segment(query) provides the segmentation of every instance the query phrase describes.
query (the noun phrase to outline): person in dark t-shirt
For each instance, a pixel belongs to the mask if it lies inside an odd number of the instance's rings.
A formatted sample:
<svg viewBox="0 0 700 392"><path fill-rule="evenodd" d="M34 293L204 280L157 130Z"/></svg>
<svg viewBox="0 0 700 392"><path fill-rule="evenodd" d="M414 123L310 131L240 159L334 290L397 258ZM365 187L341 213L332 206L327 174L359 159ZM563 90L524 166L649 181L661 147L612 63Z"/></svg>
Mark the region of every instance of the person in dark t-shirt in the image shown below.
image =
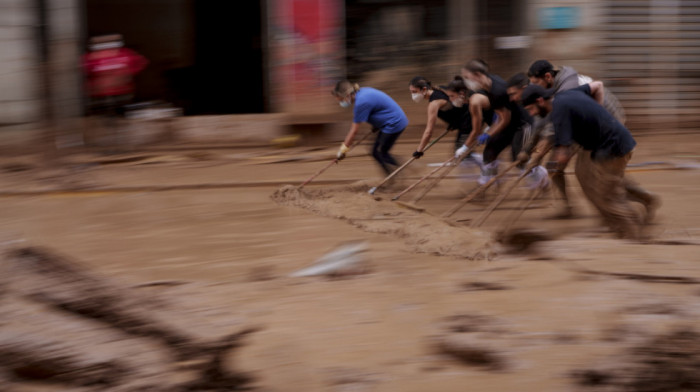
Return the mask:
<svg viewBox="0 0 700 392"><path fill-rule="evenodd" d="M469 103L473 126L476 131L471 133L463 146L458 152L463 152L476 144L484 144L482 175L479 180L479 184L484 184L496 175L498 166L497 158L506 147L510 146L512 158L515 161L522 143L522 133L523 127L531 127L527 120L528 116L524 113L523 109L509 99L505 81L497 75L491 74L483 61L472 60L462 68L462 75L467 83L475 92L470 98ZM490 126L485 131L481 132L484 123Z"/></svg>
<svg viewBox="0 0 700 392"><path fill-rule="evenodd" d="M579 152L575 172L583 191L586 196L602 215L607 225L623 238L639 238L642 224L649 221L658 203L658 198L652 203L643 203L646 211L642 212L629 202L633 197L626 189L625 167L631 158L636 142L627 128L612 116L602 105L604 94L602 82L595 82L562 92L553 97L553 92L538 85L530 85L522 92L522 104L532 116L539 115L543 118L549 114L554 128L555 157L558 165L564 168L571 156L570 150L575 142L584 150Z"/></svg>
<svg viewBox="0 0 700 392"><path fill-rule="evenodd" d="M420 158L429 142L438 118L447 124L447 130L457 130L457 136L455 142L455 149L461 147L472 130L472 123L468 105L465 105L465 97L456 97L452 101L446 92L432 86L432 83L422 76L416 76L409 83L409 89L413 101L417 103L427 98L429 102L427 109L427 117L426 126L418 146L413 154L414 157Z"/></svg>

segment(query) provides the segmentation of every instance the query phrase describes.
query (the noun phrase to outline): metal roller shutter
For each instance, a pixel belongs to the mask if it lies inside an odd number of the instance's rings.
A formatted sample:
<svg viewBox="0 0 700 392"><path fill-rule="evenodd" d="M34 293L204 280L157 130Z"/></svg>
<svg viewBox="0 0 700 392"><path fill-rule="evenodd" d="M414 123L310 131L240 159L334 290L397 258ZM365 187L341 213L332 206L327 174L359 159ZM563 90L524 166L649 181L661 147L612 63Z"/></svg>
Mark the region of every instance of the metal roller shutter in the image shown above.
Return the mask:
<svg viewBox="0 0 700 392"><path fill-rule="evenodd" d="M606 19L603 24L602 60L606 84L618 97L625 107L628 127L632 130L647 130L700 129L700 1L660 0L635 1L631 0L613 0L606 3Z"/></svg>

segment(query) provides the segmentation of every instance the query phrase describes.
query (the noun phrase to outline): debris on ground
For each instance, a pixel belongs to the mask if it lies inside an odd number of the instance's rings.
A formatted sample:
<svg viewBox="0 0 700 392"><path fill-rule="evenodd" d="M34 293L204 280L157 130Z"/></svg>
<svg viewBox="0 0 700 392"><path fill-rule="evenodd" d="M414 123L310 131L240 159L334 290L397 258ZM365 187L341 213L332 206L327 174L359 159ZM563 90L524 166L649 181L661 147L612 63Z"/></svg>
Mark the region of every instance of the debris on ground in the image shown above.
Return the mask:
<svg viewBox="0 0 700 392"><path fill-rule="evenodd" d="M584 391L627 392L675 392L696 391L700 390L700 333L691 328L678 328L670 332L653 336L645 341L626 350L614 358L606 368L596 368L576 370L571 374L576 384L585 387Z"/></svg>
<svg viewBox="0 0 700 392"><path fill-rule="evenodd" d="M4 316L3 333L0 343L0 373L9 375L13 384L42 381L69 386L100 386L100 392L145 390L154 391L234 391L248 388L252 378L225 365L224 360L234 350L242 345L243 338L256 330L251 328L207 340L194 336L185 325L179 325L163 314L162 303L134 294L131 289L94 274L78 264L47 249L36 247L23 247L9 250L3 257L3 269L0 282L2 300L0 307ZM190 369L184 371L183 364L189 364Z"/></svg>

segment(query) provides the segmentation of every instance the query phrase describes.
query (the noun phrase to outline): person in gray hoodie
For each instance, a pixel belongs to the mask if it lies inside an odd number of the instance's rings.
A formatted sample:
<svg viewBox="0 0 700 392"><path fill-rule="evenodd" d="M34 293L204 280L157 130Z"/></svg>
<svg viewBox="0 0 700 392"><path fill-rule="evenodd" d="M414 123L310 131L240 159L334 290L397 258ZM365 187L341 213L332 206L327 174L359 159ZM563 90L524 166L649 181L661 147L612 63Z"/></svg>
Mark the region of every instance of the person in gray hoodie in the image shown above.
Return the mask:
<svg viewBox="0 0 700 392"><path fill-rule="evenodd" d="M547 60L537 60L529 67L528 74L531 84L535 84L547 89L553 97L562 92L573 89L585 84L591 83L593 79L584 75L579 75L577 71L571 67L563 66L557 69ZM549 115L543 117L536 116L533 135L530 143L524 147L518 159L523 161L530 160L527 166L533 166L539 163L553 142L554 131L551 119ZM660 206L660 200L657 196L641 187L630 179L626 178L624 184L628 199L640 202L651 212L648 216L653 216L653 212ZM564 173L564 167L559 167L552 175L552 182L561 194L565 205L561 211L554 215L555 218L568 218L573 216L572 208L567 194ZM614 118L624 125L626 119L624 110L617 97L608 90L604 89L603 106Z"/></svg>
<svg viewBox="0 0 700 392"><path fill-rule="evenodd" d="M563 66L556 70L548 60L537 60L529 67L528 74L531 83L539 85L547 89L552 89L554 94L572 89L582 85L590 83L593 79L585 75L581 75L574 69L567 66ZM626 119L624 110L619 101L608 89L605 89L605 93L603 106L619 121L624 124Z"/></svg>
<svg viewBox="0 0 700 392"><path fill-rule="evenodd" d="M537 60L530 67L527 74L531 83L550 90L552 97L564 91L570 90L593 81L590 77L579 75L575 69L567 66L563 66L557 69L547 60ZM535 120L533 135L531 142L524 146L519 158L522 162L529 159L531 163L540 162L545 152L550 146L554 133L552 123L548 115L544 118L537 116ZM569 218L573 216L573 210L566 191L566 184L563 169L553 172L551 180L562 197L564 204L561 210L552 217L556 218ZM624 111L616 97L605 88L604 106L617 120L624 124L625 120Z"/></svg>

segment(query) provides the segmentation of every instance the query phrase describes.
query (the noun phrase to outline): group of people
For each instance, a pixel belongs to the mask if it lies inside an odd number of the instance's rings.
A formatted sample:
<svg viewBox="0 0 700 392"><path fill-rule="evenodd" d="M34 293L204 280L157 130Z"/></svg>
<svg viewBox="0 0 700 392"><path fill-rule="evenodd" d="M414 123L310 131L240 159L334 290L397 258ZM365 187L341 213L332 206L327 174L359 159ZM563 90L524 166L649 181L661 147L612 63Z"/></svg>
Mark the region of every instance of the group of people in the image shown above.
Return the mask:
<svg viewBox="0 0 700 392"><path fill-rule="evenodd" d="M507 147L511 147L511 158L527 176L528 183L533 187L546 187L551 182L562 196L563 205L555 217L568 218L574 214L566 189L564 171L571 157L578 155L575 172L584 194L601 214L606 225L622 238L639 239L643 225L651 222L660 202L658 197L624 176L636 142L625 125L624 111L615 97L605 89L603 83L579 74L571 67L556 68L547 60L534 61L527 72L514 75L507 81L490 72L487 62L477 59L468 62L454 79L446 85L437 87L424 77L417 76L409 82L409 91L414 102L428 101L426 127L412 157L421 158L428 147L438 118L446 123L449 130L456 130L455 157L459 162L465 159L477 162L481 169L479 184L485 184L498 174L499 156ZM353 121L349 132L338 150L337 159L344 159L362 123L367 122L378 132L371 154L388 176L400 165L389 152L408 124L408 119L399 105L383 91L341 80L332 92L342 107L353 107ZM481 158L472 151L482 144L483 150Z"/></svg>

